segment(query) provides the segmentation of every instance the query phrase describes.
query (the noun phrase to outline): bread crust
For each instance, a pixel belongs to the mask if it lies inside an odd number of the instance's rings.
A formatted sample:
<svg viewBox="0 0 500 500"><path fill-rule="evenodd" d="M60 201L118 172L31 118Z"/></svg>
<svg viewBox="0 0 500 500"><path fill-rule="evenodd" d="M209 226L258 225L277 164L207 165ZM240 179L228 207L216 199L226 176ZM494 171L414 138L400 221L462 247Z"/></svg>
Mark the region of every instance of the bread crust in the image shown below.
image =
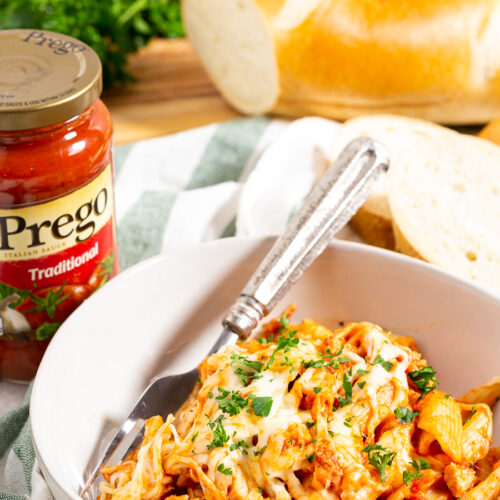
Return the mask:
<svg viewBox="0 0 500 500"><path fill-rule="evenodd" d="M498 83L499 90L486 90L482 96L478 97L464 93L453 98L443 98L438 101L417 106L411 103L395 105L381 103L375 106L356 106L299 100L288 101L282 98L278 100L275 106L271 111L275 114L292 118L302 116L321 116L343 121L365 115L392 114L404 115L415 118L435 122L444 125L482 125L500 115L500 103L498 97L500 93L500 83Z"/></svg>
<svg viewBox="0 0 500 500"><path fill-rule="evenodd" d="M363 205L349 222L354 231L367 243L382 248L393 250L395 249L395 240L392 226L392 222L390 218L383 217L367 210Z"/></svg>
<svg viewBox="0 0 500 500"><path fill-rule="evenodd" d="M500 61L496 61L496 67L479 67L477 61L485 59L480 38L500 2L488 0L389 0L382 2L367 0L332 0L321 3L302 24L287 30L274 30L282 93L275 109L280 113L293 115L317 113L342 119L367 113L386 112L409 115L433 121L448 123L480 123L500 114ZM489 78L479 81L479 74L489 74ZM500 33L500 24L494 28Z"/></svg>
<svg viewBox="0 0 500 500"><path fill-rule="evenodd" d="M422 141L428 137L453 135L457 133L433 123L400 116L383 114L356 118L343 124L338 134L334 137L331 158L335 158L346 145L357 136L368 136L380 142L388 151L392 163L397 152L412 144ZM392 216L388 200L389 188L387 183L381 183L376 187L362 207L351 221L351 226L364 241L373 245L393 250L395 242L392 226Z"/></svg>
<svg viewBox="0 0 500 500"><path fill-rule="evenodd" d="M395 243L394 250L405 255L426 261L425 260L420 253L416 251L414 247L411 244L406 238L401 230L395 221L393 219L392 223L392 227Z"/></svg>
<svg viewBox="0 0 500 500"><path fill-rule="evenodd" d="M279 97L269 111L292 116L317 115L339 119L346 119L364 114L385 113L402 114L449 124L483 123L500 115L500 0L253 0L261 11L274 42L275 59L279 77ZM233 59L240 57L243 51L252 49L228 43L225 50L233 51ZM216 81L217 86L224 91L224 82ZM240 109L237 99L233 99L233 105ZM255 109L261 109L261 103L255 102Z"/></svg>

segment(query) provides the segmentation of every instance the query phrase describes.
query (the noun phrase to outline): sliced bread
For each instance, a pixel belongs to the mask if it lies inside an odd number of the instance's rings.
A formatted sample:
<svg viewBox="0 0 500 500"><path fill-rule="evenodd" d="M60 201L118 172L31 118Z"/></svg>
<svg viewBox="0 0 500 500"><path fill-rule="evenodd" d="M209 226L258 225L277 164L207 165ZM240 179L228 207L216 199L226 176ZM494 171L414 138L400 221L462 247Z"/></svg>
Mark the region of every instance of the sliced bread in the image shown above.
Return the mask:
<svg viewBox="0 0 500 500"><path fill-rule="evenodd" d="M390 186L389 200L396 240L396 250L417 257L494 289L500 292L500 148L482 139L457 134L446 138L429 138L423 143L410 146L396 156L389 173Z"/></svg>
<svg viewBox="0 0 500 500"><path fill-rule="evenodd" d="M350 120L345 123L335 137L332 147L331 158L336 158L347 144L356 137L363 136L368 136L380 142L389 152L392 164L396 156L402 149L431 137L439 137L451 135L458 135L453 131L430 122L394 115L373 115ZM376 186L372 194L351 221L351 226L367 243L389 249L394 249L394 239L391 216L388 199L388 180L384 178Z"/></svg>

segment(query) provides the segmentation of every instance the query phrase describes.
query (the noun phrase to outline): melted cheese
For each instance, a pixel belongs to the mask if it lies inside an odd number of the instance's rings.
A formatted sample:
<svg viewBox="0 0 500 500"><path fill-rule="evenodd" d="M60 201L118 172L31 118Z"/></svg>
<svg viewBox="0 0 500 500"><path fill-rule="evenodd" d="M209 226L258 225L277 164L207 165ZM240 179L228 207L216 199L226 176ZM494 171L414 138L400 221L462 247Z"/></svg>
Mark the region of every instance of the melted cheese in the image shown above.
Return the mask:
<svg viewBox="0 0 500 500"><path fill-rule="evenodd" d="M389 494L402 483L402 474L416 454L411 441L413 424L399 424L392 412L409 401L407 371L415 356L410 349L392 342L382 329L369 323L352 324L334 333L308 320L283 334L280 350L275 342L260 344L255 340L224 348L206 360L200 367L202 384L197 397L178 418L176 427L171 416L164 426L156 420L149 421L145 439L138 453L119 466L104 469L101 500L150 500L201 498L209 500L282 500L378 498ZM370 462L367 447L380 434L378 453L395 453L395 460L385 466L388 480L381 482L380 473ZM268 414L260 414L257 398L266 398L259 402L272 403ZM282 345L287 333L295 331L289 338L301 340Z"/></svg>
<svg viewBox="0 0 500 500"><path fill-rule="evenodd" d="M266 445L270 435L287 429L291 423L302 423L300 415L297 410L294 400L288 395L287 388L290 379L290 375L287 371L279 374L275 373L271 376L271 380L266 375L252 384L252 393L258 396L271 396L273 400L271 411L268 417L264 419L262 418L257 419L255 428L257 429L258 437L258 443L257 445L259 449Z"/></svg>

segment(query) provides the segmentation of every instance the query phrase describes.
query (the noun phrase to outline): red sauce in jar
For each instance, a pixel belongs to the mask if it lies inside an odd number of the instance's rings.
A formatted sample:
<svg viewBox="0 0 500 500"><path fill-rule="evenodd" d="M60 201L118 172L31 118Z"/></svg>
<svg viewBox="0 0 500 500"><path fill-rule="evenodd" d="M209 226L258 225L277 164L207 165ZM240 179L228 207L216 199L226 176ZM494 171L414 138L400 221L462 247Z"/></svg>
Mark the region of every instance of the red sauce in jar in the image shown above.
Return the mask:
<svg viewBox="0 0 500 500"><path fill-rule="evenodd" d="M0 33L0 54L4 43L9 44L9 54L20 54L19 65L9 68L16 84L10 89L0 87L0 121L0 378L23 381L32 379L50 340L61 324L88 296L118 272L112 185L112 127L109 112L98 98L101 89L100 64L94 52L79 41L59 34L30 30L8 30ZM52 68L32 68L41 59L40 52ZM27 89L33 99L26 101Z"/></svg>

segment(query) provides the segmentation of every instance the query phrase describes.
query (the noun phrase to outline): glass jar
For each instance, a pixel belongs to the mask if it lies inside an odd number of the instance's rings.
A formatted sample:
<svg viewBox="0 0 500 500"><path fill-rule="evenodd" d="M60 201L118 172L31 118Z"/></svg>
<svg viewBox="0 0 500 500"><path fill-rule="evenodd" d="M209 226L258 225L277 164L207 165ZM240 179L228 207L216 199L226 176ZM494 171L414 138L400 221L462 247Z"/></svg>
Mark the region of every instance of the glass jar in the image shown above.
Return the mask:
<svg viewBox="0 0 500 500"><path fill-rule="evenodd" d="M75 39L51 32L32 30L7 30L0 33L0 200L0 378L18 381L29 381L33 377L50 340L66 317L92 293L118 272L114 216L112 154L112 126L108 110L99 98L102 86L100 61L92 49Z"/></svg>

